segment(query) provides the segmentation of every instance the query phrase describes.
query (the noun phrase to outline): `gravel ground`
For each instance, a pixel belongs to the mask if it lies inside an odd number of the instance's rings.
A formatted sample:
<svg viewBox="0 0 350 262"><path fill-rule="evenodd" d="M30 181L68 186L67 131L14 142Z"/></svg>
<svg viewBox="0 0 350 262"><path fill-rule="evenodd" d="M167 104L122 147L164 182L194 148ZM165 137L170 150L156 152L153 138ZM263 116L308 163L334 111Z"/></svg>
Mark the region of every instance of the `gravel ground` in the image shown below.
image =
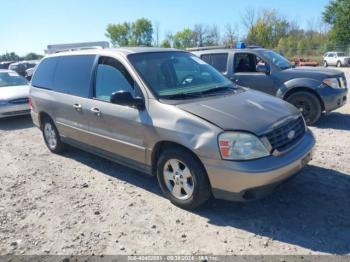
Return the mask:
<svg viewBox="0 0 350 262"><path fill-rule="evenodd" d="M314 159L300 174L265 199L249 203L235 203L213 200L199 210L192 212L179 209L162 197L155 178L149 177L127 168L71 147L64 155L52 155L45 146L39 130L32 125L30 118L22 117L0 121L0 254L196 254L304 254L321 254L325 253L350 254L350 102L346 106L325 117L312 129L317 137L317 146ZM350 81L350 70L346 71Z"/></svg>

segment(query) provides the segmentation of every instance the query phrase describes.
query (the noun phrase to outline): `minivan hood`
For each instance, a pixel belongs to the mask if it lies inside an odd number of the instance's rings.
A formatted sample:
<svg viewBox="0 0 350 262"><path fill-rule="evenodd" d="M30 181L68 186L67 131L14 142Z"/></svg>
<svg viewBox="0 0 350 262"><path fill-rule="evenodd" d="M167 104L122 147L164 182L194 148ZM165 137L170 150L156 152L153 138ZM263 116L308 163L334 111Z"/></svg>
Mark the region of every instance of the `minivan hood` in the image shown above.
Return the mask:
<svg viewBox="0 0 350 262"><path fill-rule="evenodd" d="M288 72L301 73L309 74L322 75L326 77L335 77L341 75L342 73L341 71L334 69L325 68L321 67L294 67L296 68L291 68L284 71Z"/></svg>
<svg viewBox="0 0 350 262"><path fill-rule="evenodd" d="M247 91L236 94L225 96L209 97L204 100L191 102L177 105L181 109L193 114L214 124L224 130L238 130L251 132L257 135L261 135L264 133L276 122L292 115L297 115L301 113L294 107L281 99L257 91L247 90Z"/></svg>
<svg viewBox="0 0 350 262"><path fill-rule="evenodd" d="M20 86L12 86L0 87L0 100L10 100L20 98L27 98L29 95L29 85L22 85Z"/></svg>

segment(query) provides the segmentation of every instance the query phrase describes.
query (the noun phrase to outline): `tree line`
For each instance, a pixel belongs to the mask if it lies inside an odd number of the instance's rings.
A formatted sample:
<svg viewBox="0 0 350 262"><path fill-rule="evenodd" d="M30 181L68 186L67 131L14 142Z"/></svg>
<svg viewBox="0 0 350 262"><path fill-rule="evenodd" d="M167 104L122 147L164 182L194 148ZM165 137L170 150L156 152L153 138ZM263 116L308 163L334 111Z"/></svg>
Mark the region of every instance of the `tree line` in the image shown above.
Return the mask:
<svg viewBox="0 0 350 262"><path fill-rule="evenodd" d="M27 55L23 56L22 57L18 55L14 52L7 52L7 53L0 55L0 62L5 61L13 61L18 62L16 61L31 60L39 60L44 56L34 53L28 53Z"/></svg>
<svg viewBox="0 0 350 262"><path fill-rule="evenodd" d="M321 15L321 20L310 19L308 23L307 29L303 29L299 26L297 21L289 20L274 9L258 10L250 8L245 11L242 16L240 25L226 24L223 29L214 24L210 25L199 23L192 27L188 27L174 33L168 32L162 41L160 41L160 25L146 18L140 18L135 21L116 24L108 24L105 35L110 41L113 46L149 46L172 47L182 49L194 47L223 45L224 46L234 46L237 41L242 41L249 45L258 45L267 48L276 50L290 58L297 56L318 57L328 50L350 51L350 0L331 0ZM0 55L0 61L9 61L32 60L40 59L42 56L34 53L30 53L22 57L12 52ZM241 30L247 32L244 36L240 33Z"/></svg>
<svg viewBox="0 0 350 262"><path fill-rule="evenodd" d="M273 9L257 11L252 8L246 10L242 17L242 25L247 33L243 37L239 31L240 26L229 24L225 25L223 32L217 25L196 24L192 28L188 27L174 33L167 33L163 41L159 42L159 23L154 23L146 18L142 18L130 23L126 22L119 24L110 24L107 26L106 35L110 40L113 46L133 46L137 45L150 46L172 47L182 49L194 47L223 45L226 46L232 46L238 41L242 41L249 45L257 45L276 50L289 57L298 56L318 56L327 50L336 49L343 49L350 47L350 30L347 29L350 22L350 0L333 0L325 8L321 20L310 19L308 23L307 29L303 29L299 26L297 21L290 20L286 18Z"/></svg>

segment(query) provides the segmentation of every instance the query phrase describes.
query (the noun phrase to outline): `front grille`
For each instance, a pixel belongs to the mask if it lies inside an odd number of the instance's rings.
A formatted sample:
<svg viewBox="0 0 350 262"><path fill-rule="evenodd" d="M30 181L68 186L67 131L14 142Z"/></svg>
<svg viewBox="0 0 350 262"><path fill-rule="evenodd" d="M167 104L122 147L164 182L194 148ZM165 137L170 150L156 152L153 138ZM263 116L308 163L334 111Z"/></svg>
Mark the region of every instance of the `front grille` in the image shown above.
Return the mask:
<svg viewBox="0 0 350 262"><path fill-rule="evenodd" d="M282 124L266 134L266 136L269 141L271 145L273 150L277 150L281 152L286 150L293 145L299 141L303 136L306 130L304 121L302 117L298 117L297 119L294 119ZM291 134L292 134L294 130L294 135L292 138Z"/></svg>
<svg viewBox="0 0 350 262"><path fill-rule="evenodd" d="M18 99L14 99L9 101L10 104L25 104L29 103L29 98L20 98Z"/></svg>

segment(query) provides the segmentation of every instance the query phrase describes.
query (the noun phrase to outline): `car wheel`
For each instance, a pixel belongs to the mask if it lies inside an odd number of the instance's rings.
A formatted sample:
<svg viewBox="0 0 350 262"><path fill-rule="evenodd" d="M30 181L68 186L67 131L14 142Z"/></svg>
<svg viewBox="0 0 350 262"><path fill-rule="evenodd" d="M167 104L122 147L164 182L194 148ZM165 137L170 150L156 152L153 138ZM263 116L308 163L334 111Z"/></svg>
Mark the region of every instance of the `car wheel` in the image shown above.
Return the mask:
<svg viewBox="0 0 350 262"><path fill-rule="evenodd" d="M308 92L297 92L287 97L287 101L296 107L302 114L304 118L307 125L311 125L317 122L319 119L321 115L322 111L321 105L318 98L313 94Z"/></svg>
<svg viewBox="0 0 350 262"><path fill-rule="evenodd" d="M342 65L340 61L338 61L336 66L337 66L339 69Z"/></svg>
<svg viewBox="0 0 350 262"><path fill-rule="evenodd" d="M63 152L65 148L65 144L61 141L58 131L54 123L49 117L45 117L42 124L42 131L44 139L45 142L49 150L54 153L59 153Z"/></svg>
<svg viewBox="0 0 350 262"><path fill-rule="evenodd" d="M328 67L328 65L327 61L324 61L324 67Z"/></svg>
<svg viewBox="0 0 350 262"><path fill-rule="evenodd" d="M211 197L211 186L206 172L203 166L198 159L189 152L179 147L174 147L163 150L157 164L157 178L161 189L164 195L174 204L185 209L194 209L205 203Z"/></svg>

